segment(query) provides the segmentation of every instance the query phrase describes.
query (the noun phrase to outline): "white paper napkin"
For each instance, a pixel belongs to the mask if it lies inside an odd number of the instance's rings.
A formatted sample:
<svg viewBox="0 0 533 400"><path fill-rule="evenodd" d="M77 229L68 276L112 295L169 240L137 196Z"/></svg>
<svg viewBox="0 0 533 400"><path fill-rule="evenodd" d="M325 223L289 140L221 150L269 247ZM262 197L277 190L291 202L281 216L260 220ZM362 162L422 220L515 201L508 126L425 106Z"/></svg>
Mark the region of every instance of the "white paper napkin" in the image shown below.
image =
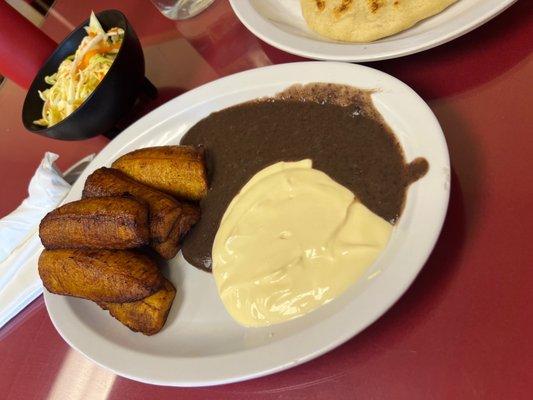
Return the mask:
<svg viewBox="0 0 533 400"><path fill-rule="evenodd" d="M23 309L42 292L42 285L37 270L37 261L42 248L38 234L38 226L41 219L50 211L58 206L70 190L71 184L95 155L87 157L68 170L64 176L57 168L54 163L58 158L57 154L47 152L29 183L28 196L15 211L0 220L0 328Z"/></svg>
<svg viewBox="0 0 533 400"><path fill-rule="evenodd" d="M28 197L22 202L18 208L8 215L0 220L0 262L4 261L12 252L18 246L27 239L41 219L50 211L55 208L66 195L70 189L70 185L64 180L62 174L56 167L54 163L58 158L57 154L47 152L44 157L31 180L28 189ZM3 269L0 269L0 289L2 284Z"/></svg>

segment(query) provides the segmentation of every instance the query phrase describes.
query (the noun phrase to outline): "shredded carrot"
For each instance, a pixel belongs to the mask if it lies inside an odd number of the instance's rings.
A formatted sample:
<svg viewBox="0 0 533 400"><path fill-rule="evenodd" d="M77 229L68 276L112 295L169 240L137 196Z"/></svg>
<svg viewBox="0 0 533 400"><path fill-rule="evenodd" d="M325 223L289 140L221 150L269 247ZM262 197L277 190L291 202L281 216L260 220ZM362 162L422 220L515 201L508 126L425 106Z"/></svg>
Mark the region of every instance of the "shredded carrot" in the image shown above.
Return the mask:
<svg viewBox="0 0 533 400"><path fill-rule="evenodd" d="M116 43L110 44L105 44L102 48L102 53L107 53L113 51L111 50L116 50L120 48L121 44L117 42Z"/></svg>
<svg viewBox="0 0 533 400"><path fill-rule="evenodd" d="M84 56L78 67L79 70L85 69L88 65L89 64L89 60L95 55L99 53L99 49L95 49L88 51Z"/></svg>
<svg viewBox="0 0 533 400"><path fill-rule="evenodd" d="M89 51L85 54L83 58L78 67L78 71L79 70L85 69L88 65L90 60L94 55L99 54L104 54L120 48L120 43L116 43L110 44L106 43L102 43L99 47Z"/></svg>

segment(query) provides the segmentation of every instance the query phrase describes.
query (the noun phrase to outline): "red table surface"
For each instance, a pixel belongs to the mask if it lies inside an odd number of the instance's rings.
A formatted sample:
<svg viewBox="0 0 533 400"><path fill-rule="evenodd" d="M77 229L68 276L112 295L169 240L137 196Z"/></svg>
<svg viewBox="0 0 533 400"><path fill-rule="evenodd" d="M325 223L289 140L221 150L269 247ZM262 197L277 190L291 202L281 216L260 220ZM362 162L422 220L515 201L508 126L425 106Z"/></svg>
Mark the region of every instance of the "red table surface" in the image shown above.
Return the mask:
<svg viewBox="0 0 533 400"><path fill-rule="evenodd" d="M115 376L69 348L53 328L41 297L0 331L0 399L300 399L530 399L533 391L533 246L527 242L532 235L533 212L532 125L533 38L532 1L521 0L491 22L452 42L413 56L368 64L404 80L426 99L442 125L450 151L453 177L449 213L435 250L415 283L393 308L364 332L330 353L288 371L242 383L200 389L156 387ZM147 63L147 76L160 88L161 98L137 111L136 116L187 90L227 74L264 65L302 60L266 45L248 32L233 14L227 2L218 0L213 7L193 20L178 23L165 19L146 1L100 1L70 2L57 0L41 28L55 40L60 40L93 9L116 8L124 11L142 39ZM45 151L60 153L59 167L65 168L86 154L99 151L108 141L103 136L80 142L63 142L32 135L24 130L20 116L25 91L7 80L0 88L0 181L2 185L0 215L6 214L24 198L29 179Z"/></svg>

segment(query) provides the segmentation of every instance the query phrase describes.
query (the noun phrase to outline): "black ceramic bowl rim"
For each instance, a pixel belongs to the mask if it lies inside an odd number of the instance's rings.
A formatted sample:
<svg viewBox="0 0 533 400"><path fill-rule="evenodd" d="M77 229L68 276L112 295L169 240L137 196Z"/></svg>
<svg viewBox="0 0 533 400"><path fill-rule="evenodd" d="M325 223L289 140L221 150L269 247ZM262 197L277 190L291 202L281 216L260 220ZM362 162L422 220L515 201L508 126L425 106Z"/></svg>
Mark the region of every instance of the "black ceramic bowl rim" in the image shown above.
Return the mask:
<svg viewBox="0 0 533 400"><path fill-rule="evenodd" d="M101 87L103 82L107 79L111 71L115 66L117 61L121 55L123 46L121 44L114 61L105 75L95 88L79 107L74 110L71 114L54 125L45 127L34 124L33 121L28 121L23 118L23 125L31 132L41 133L45 132L49 129L55 128L59 126L69 119L74 118L83 111L97 90ZM33 88L39 83L38 78L41 74L41 71L54 59L56 54L69 40L89 23L89 18L84 21L65 38L58 45L52 54L48 58L36 74L36 76L27 92L23 107L26 107L26 100L31 93L38 90ZM122 27L125 31L126 36L126 31L130 29L130 26L126 17L121 11L115 9L111 9L95 13L96 17L102 14L109 13L115 14L121 18L123 26Z"/></svg>

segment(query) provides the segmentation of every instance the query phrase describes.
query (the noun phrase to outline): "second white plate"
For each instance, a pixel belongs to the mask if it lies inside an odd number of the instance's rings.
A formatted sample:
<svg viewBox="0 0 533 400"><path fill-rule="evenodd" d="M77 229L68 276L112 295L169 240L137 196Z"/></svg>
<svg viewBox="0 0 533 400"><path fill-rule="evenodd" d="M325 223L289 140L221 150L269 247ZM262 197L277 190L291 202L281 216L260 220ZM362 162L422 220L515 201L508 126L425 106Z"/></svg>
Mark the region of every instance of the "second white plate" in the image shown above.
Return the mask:
<svg viewBox="0 0 533 400"><path fill-rule="evenodd" d="M381 60L404 56L432 48L456 38L476 28L502 12L517 0L460 0L439 14L427 19L400 33L374 42L358 44L335 41L321 36L310 30L301 14L300 0L230 0L233 10L244 25L258 37L271 45L289 53L313 59L359 62Z"/></svg>

